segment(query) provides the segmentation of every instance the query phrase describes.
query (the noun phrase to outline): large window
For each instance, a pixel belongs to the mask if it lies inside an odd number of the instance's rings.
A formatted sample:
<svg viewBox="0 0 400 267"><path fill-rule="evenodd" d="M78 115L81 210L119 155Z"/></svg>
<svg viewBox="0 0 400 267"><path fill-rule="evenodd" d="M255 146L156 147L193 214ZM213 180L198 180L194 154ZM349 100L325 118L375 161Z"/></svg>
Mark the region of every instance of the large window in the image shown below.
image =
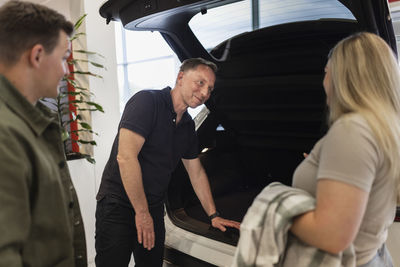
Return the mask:
<svg viewBox="0 0 400 267"><path fill-rule="evenodd" d="M244 0L227 5L211 9L204 14L199 13L193 17L189 24L190 27L204 47L209 50L213 48L222 42L236 35L246 32L269 26L298 21L338 18L343 19L355 19L351 12L337 0Z"/></svg>
<svg viewBox="0 0 400 267"><path fill-rule="evenodd" d="M253 30L252 19L252 1L246 0L219 7L208 10L206 14L202 14L200 13L194 16L189 23L190 27L204 47L208 50L210 50L223 41L228 39L231 37L244 32Z"/></svg>
<svg viewBox="0 0 400 267"><path fill-rule="evenodd" d="M179 69L180 61L161 36L159 32L137 31L129 31L124 29L120 24L116 24L117 55L119 91L120 95L120 108L121 114L126 103L132 95L143 89L161 89L167 86L173 87L175 83L175 79Z"/></svg>

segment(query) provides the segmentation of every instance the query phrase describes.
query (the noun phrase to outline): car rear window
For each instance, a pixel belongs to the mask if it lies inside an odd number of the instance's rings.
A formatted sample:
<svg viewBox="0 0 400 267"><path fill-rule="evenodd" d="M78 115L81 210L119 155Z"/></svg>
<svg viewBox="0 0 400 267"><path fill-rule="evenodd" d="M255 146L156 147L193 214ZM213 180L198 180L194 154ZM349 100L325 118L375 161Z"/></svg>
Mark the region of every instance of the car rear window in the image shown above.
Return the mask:
<svg viewBox="0 0 400 267"><path fill-rule="evenodd" d="M252 0L245 0L222 6L210 9L204 14L199 13L193 17L189 23L190 27L203 46L208 50L210 50L222 42L232 37L242 33L270 26L292 22L312 20L329 19L344 19L355 20L353 14L342 4L336 0L260 0L256 1Z"/></svg>

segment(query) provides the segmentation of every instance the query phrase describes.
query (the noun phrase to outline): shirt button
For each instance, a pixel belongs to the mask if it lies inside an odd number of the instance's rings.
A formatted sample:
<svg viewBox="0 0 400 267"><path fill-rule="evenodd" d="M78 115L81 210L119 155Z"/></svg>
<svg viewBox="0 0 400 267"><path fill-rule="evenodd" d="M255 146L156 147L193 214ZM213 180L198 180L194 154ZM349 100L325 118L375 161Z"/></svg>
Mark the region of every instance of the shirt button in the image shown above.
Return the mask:
<svg viewBox="0 0 400 267"><path fill-rule="evenodd" d="M175 117L173 120L174 124L176 121Z"/></svg>
<svg viewBox="0 0 400 267"><path fill-rule="evenodd" d="M84 257L82 255L78 255L77 254L76 259L82 259Z"/></svg>
<svg viewBox="0 0 400 267"><path fill-rule="evenodd" d="M71 210L74 206L74 201L70 201L69 206L69 207Z"/></svg>
<svg viewBox="0 0 400 267"><path fill-rule="evenodd" d="M65 166L65 162L64 161L60 161L62 162L58 162L60 163L58 164L60 169L64 167Z"/></svg>
<svg viewBox="0 0 400 267"><path fill-rule="evenodd" d="M80 220L76 220L78 221L75 221L74 225L76 226L80 224Z"/></svg>

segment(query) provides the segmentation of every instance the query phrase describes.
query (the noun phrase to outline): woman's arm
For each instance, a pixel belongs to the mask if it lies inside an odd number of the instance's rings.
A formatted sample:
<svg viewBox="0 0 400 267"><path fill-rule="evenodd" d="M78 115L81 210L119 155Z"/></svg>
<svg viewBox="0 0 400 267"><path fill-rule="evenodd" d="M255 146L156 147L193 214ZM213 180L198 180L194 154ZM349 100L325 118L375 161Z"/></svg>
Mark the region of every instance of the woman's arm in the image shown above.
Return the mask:
<svg viewBox="0 0 400 267"><path fill-rule="evenodd" d="M359 229L362 219L364 215L368 199L368 193L352 185L337 181L328 179L319 179L317 183L316 209L299 216L295 219L291 229L292 233L306 243L315 247L333 254L337 254L347 248L354 240Z"/></svg>

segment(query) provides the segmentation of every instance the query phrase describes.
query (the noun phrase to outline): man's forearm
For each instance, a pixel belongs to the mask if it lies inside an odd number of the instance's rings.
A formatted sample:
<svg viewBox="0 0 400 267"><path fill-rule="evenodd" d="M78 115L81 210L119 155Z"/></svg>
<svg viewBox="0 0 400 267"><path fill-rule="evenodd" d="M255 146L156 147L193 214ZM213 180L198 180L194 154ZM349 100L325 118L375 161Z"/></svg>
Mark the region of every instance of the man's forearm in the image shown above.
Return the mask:
<svg viewBox="0 0 400 267"><path fill-rule="evenodd" d="M137 214L139 213L148 212L148 205L144 190L140 165L137 159L133 157L126 159L120 156L117 157L119 166L121 177L122 182L125 190L132 205L134 209Z"/></svg>
<svg viewBox="0 0 400 267"><path fill-rule="evenodd" d="M216 213L216 209L213 197L211 191L208 179L204 170L203 168L197 177L195 177L191 178L191 182L195 192L208 216L209 215Z"/></svg>
<svg viewBox="0 0 400 267"><path fill-rule="evenodd" d="M155 243L155 238L153 220L149 210L147 201L144 190L140 165L138 161L136 156L129 156L125 158L119 154L117 158L120 170L121 177L124 188L133 207L135 211L135 222L137 233L138 242L143 245L143 247L149 250L153 248Z"/></svg>

